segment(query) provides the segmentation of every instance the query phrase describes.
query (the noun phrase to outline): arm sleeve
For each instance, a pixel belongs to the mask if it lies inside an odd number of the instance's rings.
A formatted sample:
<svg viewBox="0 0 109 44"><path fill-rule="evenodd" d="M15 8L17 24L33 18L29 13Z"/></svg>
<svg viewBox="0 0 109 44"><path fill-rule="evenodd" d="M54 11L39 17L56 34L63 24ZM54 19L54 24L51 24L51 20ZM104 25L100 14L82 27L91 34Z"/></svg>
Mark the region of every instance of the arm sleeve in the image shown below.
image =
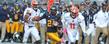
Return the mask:
<svg viewBox="0 0 109 44"><path fill-rule="evenodd" d="M48 12L44 12L46 13L39 19L41 20L45 18L47 19Z"/></svg>
<svg viewBox="0 0 109 44"><path fill-rule="evenodd" d="M106 23L109 23L109 17L107 12L106 17Z"/></svg>
<svg viewBox="0 0 109 44"><path fill-rule="evenodd" d="M86 31L85 27L86 29L85 22L84 18L81 14L78 16L79 20L78 22L81 22L79 24L81 28L84 33L86 32Z"/></svg>
<svg viewBox="0 0 109 44"><path fill-rule="evenodd" d="M26 15L27 11L27 9L25 9L24 13L24 17Z"/></svg>

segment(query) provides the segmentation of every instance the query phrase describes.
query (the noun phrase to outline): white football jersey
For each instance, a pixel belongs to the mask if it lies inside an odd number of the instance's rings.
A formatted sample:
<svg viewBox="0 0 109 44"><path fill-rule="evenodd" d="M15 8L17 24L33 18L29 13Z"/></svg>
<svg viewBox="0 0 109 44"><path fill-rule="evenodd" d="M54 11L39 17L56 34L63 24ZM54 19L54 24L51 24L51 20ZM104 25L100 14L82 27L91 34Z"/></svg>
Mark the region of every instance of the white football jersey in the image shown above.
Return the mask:
<svg viewBox="0 0 109 44"><path fill-rule="evenodd" d="M79 30L78 32L79 20L79 18L77 17L73 19L70 15L69 13L69 17L67 17L65 18L66 26L67 31L69 40L70 42L74 42L79 39L79 32L78 34Z"/></svg>
<svg viewBox="0 0 109 44"><path fill-rule="evenodd" d="M35 22L37 21L32 21L33 17L36 16L40 16L40 10L39 9L36 11L32 9L34 8L31 8L27 7L24 12L24 17L26 15L28 14L26 14L28 10L32 13L31 14L28 19L29 20L28 25L31 26L35 26Z"/></svg>
<svg viewBox="0 0 109 44"><path fill-rule="evenodd" d="M63 12L62 17L61 15L61 19L63 26L63 28L66 28L67 26L67 22L66 24L67 18L68 20L70 16L70 12Z"/></svg>
<svg viewBox="0 0 109 44"><path fill-rule="evenodd" d="M70 15L69 13L69 16L66 17L65 20L67 27L68 28L74 30L72 29L77 29L79 24L79 20L77 16L74 20Z"/></svg>

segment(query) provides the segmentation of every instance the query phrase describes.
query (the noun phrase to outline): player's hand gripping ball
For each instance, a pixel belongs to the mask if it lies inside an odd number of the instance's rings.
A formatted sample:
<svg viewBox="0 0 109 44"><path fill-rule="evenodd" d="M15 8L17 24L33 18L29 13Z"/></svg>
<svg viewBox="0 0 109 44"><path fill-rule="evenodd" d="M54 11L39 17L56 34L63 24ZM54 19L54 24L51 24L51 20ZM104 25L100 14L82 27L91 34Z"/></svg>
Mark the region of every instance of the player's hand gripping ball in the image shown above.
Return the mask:
<svg viewBox="0 0 109 44"><path fill-rule="evenodd" d="M33 21L39 21L40 20L40 16L34 16L33 19Z"/></svg>

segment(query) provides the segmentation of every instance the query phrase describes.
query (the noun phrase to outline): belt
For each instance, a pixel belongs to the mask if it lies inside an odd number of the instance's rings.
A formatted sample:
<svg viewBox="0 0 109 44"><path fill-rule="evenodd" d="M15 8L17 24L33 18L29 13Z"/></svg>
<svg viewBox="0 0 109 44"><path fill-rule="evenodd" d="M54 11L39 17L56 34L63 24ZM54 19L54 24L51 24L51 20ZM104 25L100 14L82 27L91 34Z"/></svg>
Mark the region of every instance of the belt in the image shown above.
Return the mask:
<svg viewBox="0 0 109 44"><path fill-rule="evenodd" d="M35 27L33 26L29 26L29 28Z"/></svg>

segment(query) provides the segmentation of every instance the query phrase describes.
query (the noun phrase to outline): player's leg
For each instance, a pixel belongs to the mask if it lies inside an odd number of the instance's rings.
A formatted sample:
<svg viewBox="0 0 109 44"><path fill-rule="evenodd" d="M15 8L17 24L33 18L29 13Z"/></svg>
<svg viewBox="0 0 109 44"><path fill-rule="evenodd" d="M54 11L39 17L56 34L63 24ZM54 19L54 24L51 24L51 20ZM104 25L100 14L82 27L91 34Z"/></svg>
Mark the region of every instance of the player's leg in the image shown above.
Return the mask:
<svg viewBox="0 0 109 44"><path fill-rule="evenodd" d="M40 24L40 28L41 26L40 30L41 40L41 44L45 44L45 31L47 28L46 29L46 24Z"/></svg>
<svg viewBox="0 0 109 44"><path fill-rule="evenodd" d="M56 44L55 43L61 42L61 40L58 35L58 33L53 33L47 32L48 39L49 37L52 41L52 44Z"/></svg>
<svg viewBox="0 0 109 44"><path fill-rule="evenodd" d="M25 25L24 28L24 34L23 39L23 43L26 43L29 36L31 30L29 29L28 25Z"/></svg>
<svg viewBox="0 0 109 44"><path fill-rule="evenodd" d="M76 37L77 33L76 30L73 30L67 29L68 37L70 43L73 44L76 42Z"/></svg>
<svg viewBox="0 0 109 44"><path fill-rule="evenodd" d="M15 22L15 29L14 38L15 36L14 41L17 42L22 42L21 39L20 32L20 28L23 28L21 27L20 27L20 23L19 22Z"/></svg>
<svg viewBox="0 0 109 44"><path fill-rule="evenodd" d="M23 37L23 31L24 27L23 23L19 23L19 29L20 37L21 41Z"/></svg>
<svg viewBox="0 0 109 44"><path fill-rule="evenodd" d="M11 29L9 20L6 20L6 25L7 33L10 33L10 29Z"/></svg>
<svg viewBox="0 0 109 44"><path fill-rule="evenodd" d="M33 35L29 35L32 37L29 38L33 40L30 42L34 43L36 41L34 36Z"/></svg>
<svg viewBox="0 0 109 44"><path fill-rule="evenodd" d="M90 36L88 35L86 35L85 40L85 44L89 44Z"/></svg>
<svg viewBox="0 0 109 44"><path fill-rule="evenodd" d="M94 41L95 34L95 30L93 33L92 31L91 38L91 44L94 44L95 39Z"/></svg>
<svg viewBox="0 0 109 44"><path fill-rule="evenodd" d="M22 33L23 33L24 25L25 24L19 23L19 32Z"/></svg>
<svg viewBox="0 0 109 44"><path fill-rule="evenodd" d="M83 33L81 27L78 27L79 31L79 37L78 44L82 44L82 38L83 40L82 33Z"/></svg>
<svg viewBox="0 0 109 44"><path fill-rule="evenodd" d="M56 43L54 44L58 43L58 42L54 40L50 43ZM55 36L59 37L58 34L59 33L54 33Z"/></svg>
<svg viewBox="0 0 109 44"><path fill-rule="evenodd" d="M103 27L105 28L102 28L103 36L104 39L106 36L106 41L108 38L107 39L108 34L108 30L107 27ZM108 42L107 40L106 42Z"/></svg>
<svg viewBox="0 0 109 44"><path fill-rule="evenodd" d="M76 44L78 44L79 38L79 31L77 31L76 40Z"/></svg>
<svg viewBox="0 0 109 44"><path fill-rule="evenodd" d="M98 44L98 40L101 30L102 32L101 28L97 27L96 26L96 30L95 34L96 32L94 39L94 41L95 39L94 44Z"/></svg>
<svg viewBox="0 0 109 44"><path fill-rule="evenodd" d="M38 28L37 30L36 27L31 27L33 28L30 28L32 36L34 37L36 43L39 43L40 39Z"/></svg>
<svg viewBox="0 0 109 44"><path fill-rule="evenodd" d="M23 43L26 43L28 39L30 32L29 30L24 32Z"/></svg>
<svg viewBox="0 0 109 44"><path fill-rule="evenodd" d="M95 33L95 25L93 23L90 27L91 30L93 30L91 34L90 35L91 39L90 37L91 42L89 43L93 44L94 44L95 39L94 41Z"/></svg>
<svg viewBox="0 0 109 44"><path fill-rule="evenodd" d="M16 25L14 21L11 26L11 36L10 34L12 43L14 41L13 36L13 35L15 31L15 25Z"/></svg>
<svg viewBox="0 0 109 44"><path fill-rule="evenodd" d="M15 30L13 37L17 37L15 36L18 34L19 24L18 22L14 22L15 26L14 27L14 32ZM15 39L16 38L14 38L14 39Z"/></svg>
<svg viewBox="0 0 109 44"><path fill-rule="evenodd" d="M15 22L13 22L11 28L11 34L13 34L15 30Z"/></svg>
<svg viewBox="0 0 109 44"><path fill-rule="evenodd" d="M6 24L7 36L5 37L9 40L6 42L10 42L11 40L10 41L11 35L11 25L9 21L10 20L6 20Z"/></svg>
<svg viewBox="0 0 109 44"><path fill-rule="evenodd" d="M2 22L1 26L2 24L1 36L1 40L3 41L5 37L6 31L6 24L7 23L3 22Z"/></svg>
<svg viewBox="0 0 109 44"><path fill-rule="evenodd" d="M35 26L39 31L40 29L40 23L38 21L36 24L35 22Z"/></svg>
<svg viewBox="0 0 109 44"><path fill-rule="evenodd" d="M65 41L65 44L68 44L68 36L67 29L65 28L63 28L63 37Z"/></svg>
<svg viewBox="0 0 109 44"><path fill-rule="evenodd" d="M90 29L90 32L95 29L93 29L94 25L93 24L89 24L89 27L87 29L88 31L86 31L85 42L85 44L90 44L90 35L93 33L88 33L89 31Z"/></svg>
<svg viewBox="0 0 109 44"><path fill-rule="evenodd" d="M15 32L17 32L18 34L19 30L19 22L15 22Z"/></svg>
<svg viewBox="0 0 109 44"><path fill-rule="evenodd" d="M109 44L109 23L107 27L108 33L107 40L106 44Z"/></svg>
<svg viewBox="0 0 109 44"><path fill-rule="evenodd" d="M3 25L0 25L0 31L2 27L2 26ZM2 22L0 22L0 24L2 24ZM0 41L1 43L1 39Z"/></svg>

